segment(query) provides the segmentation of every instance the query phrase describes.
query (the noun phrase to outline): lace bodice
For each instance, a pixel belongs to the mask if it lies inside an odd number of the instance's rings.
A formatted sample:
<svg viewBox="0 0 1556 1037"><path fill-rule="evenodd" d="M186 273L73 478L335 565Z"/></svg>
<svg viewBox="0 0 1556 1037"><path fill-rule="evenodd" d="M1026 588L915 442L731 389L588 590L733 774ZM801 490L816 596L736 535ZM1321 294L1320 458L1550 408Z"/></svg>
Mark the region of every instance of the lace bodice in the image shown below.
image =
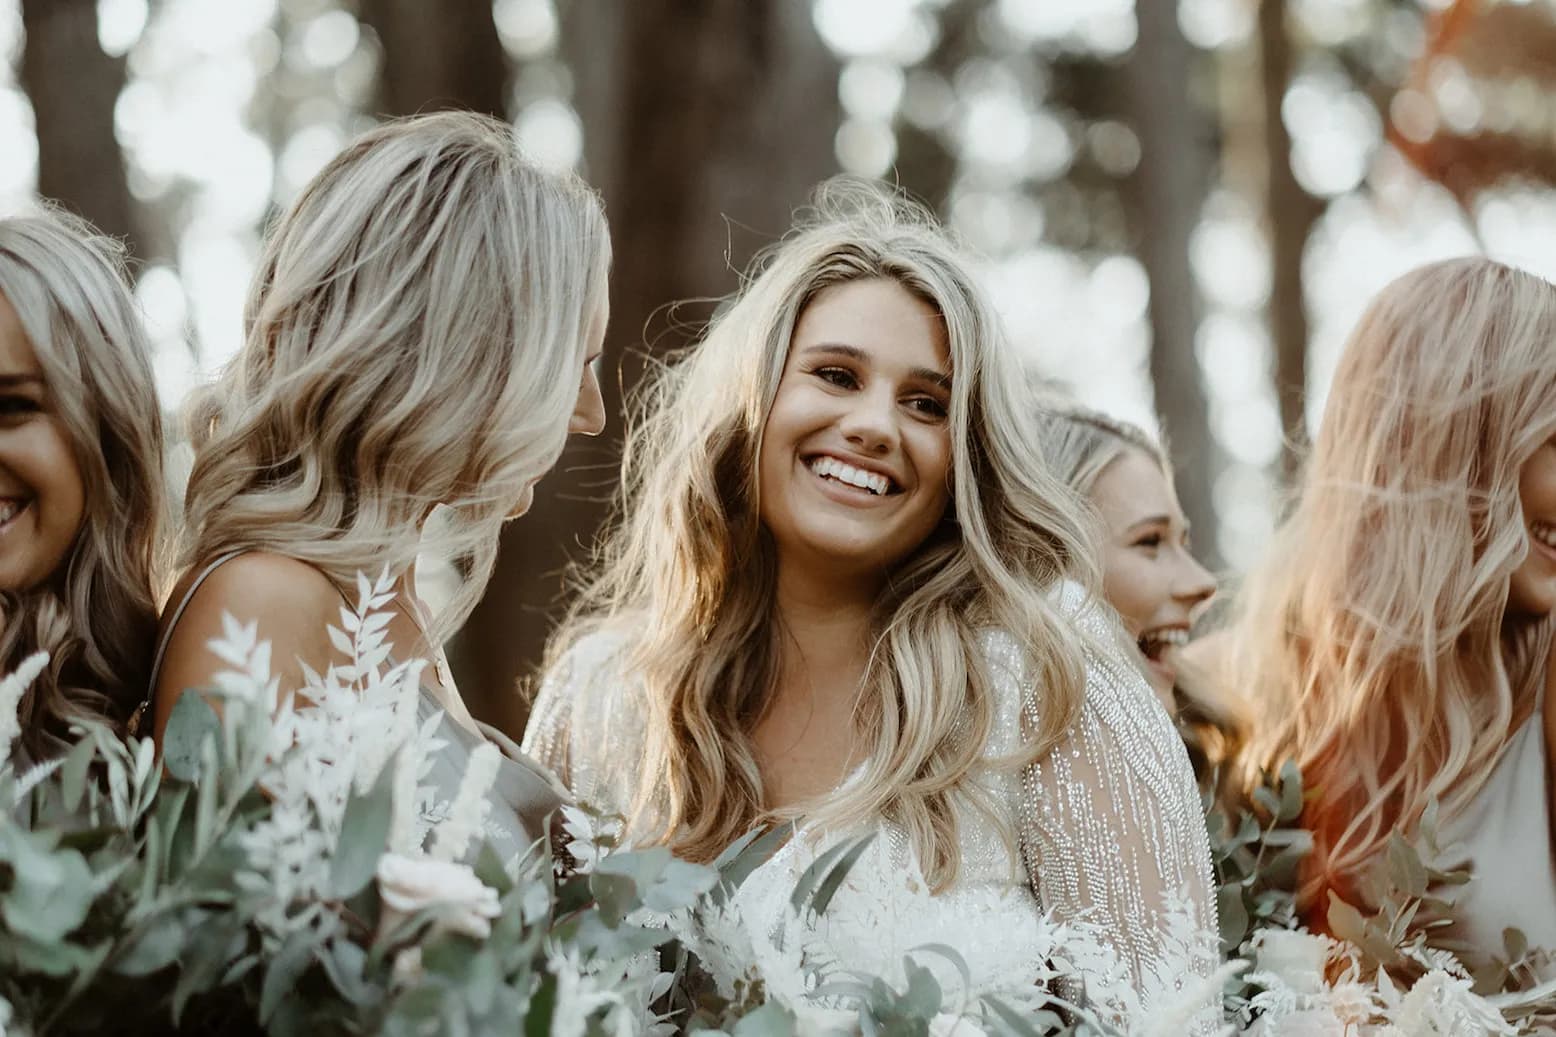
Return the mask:
<svg viewBox="0 0 1556 1037"><path fill-rule="evenodd" d="M1002 818L967 809L957 816L962 865L952 888L931 896L910 842L896 825L880 820L877 834L822 917L797 918L788 903L796 882L818 853L850 833L822 833L805 827L742 884L703 958L736 958L726 973L754 962L772 992L799 997L818 965L870 972L901 983L904 953L931 943L949 945L967 960L971 986L964 988L956 969L932 953L915 955L955 997L997 993L1009 1003L1031 996L1057 956L1085 972L1087 993L1116 989L1110 1014L1134 1016L1209 994L1191 989L1218 965L1208 843L1189 762L1170 720L1140 674L1119 652L1116 629L1105 613L1071 588L1066 601L1086 650L1086 693L1080 718L1066 739L1038 764L1014 771L992 764L1019 747L1022 715L1042 692L1032 686L1016 640L991 631L982 642L997 697L997 726L984 754L991 764L977 774ZM580 642L542 685L523 748L557 772L581 801L606 810L626 811L642 738L643 712L630 676L620 671L621 639L598 633Z"/></svg>

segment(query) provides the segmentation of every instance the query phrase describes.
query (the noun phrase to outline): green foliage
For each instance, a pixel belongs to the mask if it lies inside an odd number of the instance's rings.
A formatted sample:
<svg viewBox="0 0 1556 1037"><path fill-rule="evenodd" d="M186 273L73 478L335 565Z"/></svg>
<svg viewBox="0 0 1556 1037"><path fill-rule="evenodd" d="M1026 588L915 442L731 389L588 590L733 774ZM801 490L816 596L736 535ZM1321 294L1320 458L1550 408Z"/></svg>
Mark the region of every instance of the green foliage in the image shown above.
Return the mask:
<svg viewBox="0 0 1556 1037"><path fill-rule="evenodd" d="M1254 790L1251 798L1256 809L1231 807L1216 800L1210 792L1205 793L1205 816L1217 881L1217 904L1221 929L1221 944L1224 957L1236 954L1255 930L1272 926L1287 927L1295 924L1295 898L1300 864L1312 847L1311 834L1296 825L1302 813L1303 793L1301 774L1290 760Z"/></svg>

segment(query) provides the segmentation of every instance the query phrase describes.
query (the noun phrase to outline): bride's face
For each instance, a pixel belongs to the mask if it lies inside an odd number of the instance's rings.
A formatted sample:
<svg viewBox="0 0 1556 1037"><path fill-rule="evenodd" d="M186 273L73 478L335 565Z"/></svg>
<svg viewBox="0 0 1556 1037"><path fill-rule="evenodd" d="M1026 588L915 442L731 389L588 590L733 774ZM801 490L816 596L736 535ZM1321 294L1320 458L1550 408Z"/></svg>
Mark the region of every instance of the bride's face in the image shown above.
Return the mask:
<svg viewBox="0 0 1556 1037"><path fill-rule="evenodd" d="M937 311L894 281L877 279L845 283L821 291L798 320L782 377L766 422L758 464L762 521L773 537L781 565L804 564L845 577L884 572L918 548L942 520L950 499L951 449L947 417L950 400L950 361L943 323Z"/></svg>
<svg viewBox="0 0 1556 1037"><path fill-rule="evenodd" d="M1524 465L1520 474L1520 499L1524 528L1529 547L1527 556L1511 578L1508 606L1510 612L1527 617L1542 617L1556 610L1556 437L1542 445Z"/></svg>

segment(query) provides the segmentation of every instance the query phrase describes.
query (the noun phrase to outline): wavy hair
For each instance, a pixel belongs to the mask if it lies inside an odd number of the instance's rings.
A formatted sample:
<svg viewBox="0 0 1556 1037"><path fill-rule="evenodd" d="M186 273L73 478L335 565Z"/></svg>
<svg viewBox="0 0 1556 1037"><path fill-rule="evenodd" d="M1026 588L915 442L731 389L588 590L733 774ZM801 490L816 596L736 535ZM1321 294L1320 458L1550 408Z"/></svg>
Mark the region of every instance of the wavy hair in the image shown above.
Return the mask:
<svg viewBox="0 0 1556 1037"><path fill-rule="evenodd" d="M630 428L615 525L598 546L593 574L550 650L552 667L586 631L605 628L625 638L623 662L643 693L647 716L642 765L623 777L635 791L631 807L633 831L697 860L708 860L757 823L797 813L765 809L752 732L776 679L775 556L761 521L757 462L764 428L799 317L822 290L854 281L890 279L933 308L945 324L953 373L950 425L954 503L938 530L892 573L875 607L873 647L854 723L866 761L863 775L808 815L824 827L884 815L903 825L937 890L953 881L960 863L953 803L964 798L986 808L969 780L995 722L990 675L979 636L990 626L1010 632L1025 650L1042 697L1028 715L1031 760L1046 752L1078 716L1084 685L1082 647L1046 593L1066 576L1096 587L1093 546L1073 496L1031 459L1035 440L1022 377L999 324L964 260L924 209L871 184L840 178L824 185L788 236L755 261L744 284L683 358L658 370L640 398L640 415Z"/></svg>
<svg viewBox="0 0 1556 1037"><path fill-rule="evenodd" d="M13 307L42 370L52 408L66 432L84 484L83 524L61 570L42 587L9 589L1 598L0 671L9 672L29 653L48 649L52 662L20 702L21 750L35 761L55 754L69 744L71 722L93 717L122 732L147 690L161 584L164 578L163 526L168 507L163 471L162 423L143 325L128 287L122 246L68 213L50 209L36 215L0 219L0 293Z"/></svg>
<svg viewBox="0 0 1556 1037"><path fill-rule="evenodd" d="M1556 432L1556 287L1537 277L1479 257L1423 266L1388 285L1366 310L1343 352L1293 512L1280 528L1268 561L1245 582L1231 634L1231 680L1268 699L1268 726L1254 734L1242 767L1247 786L1288 757L1297 760L1310 792L1302 823L1316 835L1302 896L1322 919L1327 889L1349 898L1365 896L1364 877L1395 829L1411 831L1431 802L1439 801L1445 819L1460 813L1485 783L1511 733L1532 713L1551 642L1552 623L1505 624L1511 577L1529 551L1518 492L1521 466Z"/></svg>
<svg viewBox="0 0 1556 1037"><path fill-rule="evenodd" d="M597 196L576 177L544 171L521 156L509 125L474 113L444 112L384 124L356 139L315 177L272 229L247 299L245 346L217 383L194 402L189 416L196 453L186 500L188 535L182 562L192 566L234 549L268 550L308 562L342 585L358 572L404 571L423 548L422 526L437 505L448 506L433 538L466 577L435 625L443 636L463 622L490 578L500 527L527 489L559 457L575 400L588 323L603 316L610 251L605 219Z"/></svg>

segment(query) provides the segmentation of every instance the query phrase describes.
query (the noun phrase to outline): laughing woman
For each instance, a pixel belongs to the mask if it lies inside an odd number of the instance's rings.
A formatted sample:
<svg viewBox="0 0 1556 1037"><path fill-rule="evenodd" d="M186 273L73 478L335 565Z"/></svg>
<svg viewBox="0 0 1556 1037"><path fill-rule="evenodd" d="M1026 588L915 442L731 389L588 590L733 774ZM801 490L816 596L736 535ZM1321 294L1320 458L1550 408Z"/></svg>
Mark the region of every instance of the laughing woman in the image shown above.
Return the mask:
<svg viewBox="0 0 1556 1037"><path fill-rule="evenodd" d="M1117 611L1128 635L1137 644L1139 660L1154 691L1175 717L1201 786L1217 782L1221 766L1233 758L1247 734L1246 707L1192 670L1180 655L1193 627L1216 592L1216 580L1190 552L1189 526L1175 490L1173 469L1166 451L1141 428L1059 399L1047 399L1038 410L1044 460L1067 486L1083 496L1095 511L1102 530L1103 596Z"/></svg>
<svg viewBox="0 0 1556 1037"><path fill-rule="evenodd" d="M968 959L972 994L1030 992L1047 968L1044 916L1090 919L1116 954L1111 975L1088 975L1092 990L1116 984L1150 1002L1194 975L1168 938L1169 916L1182 897L1194 927L1214 929L1206 839L1190 769L1169 721L1082 585L1095 583L1092 548L1071 495L1029 460L1035 436L1023 380L965 263L921 211L872 187L843 183L822 190L817 212L772 251L691 352L660 375L629 445L620 524L604 544L594 580L556 643L525 743L586 801L626 816L628 843L667 845L690 859L709 861L755 825L792 820L800 833L753 873L737 894L744 930L765 960L827 962L901 979L903 953L929 943L949 944ZM855 833L878 833L821 919L802 922L786 913L794 883L822 846ZM764 976L772 992L803 989L799 965Z"/></svg>
<svg viewBox="0 0 1556 1037"><path fill-rule="evenodd" d="M50 662L21 700L18 750L35 761L56 755L69 743L72 723L91 718L123 732L148 688L161 568L159 541L165 512L161 420L144 332L124 273L122 247L64 213L0 219L0 555L0 672L9 673L31 652L49 650Z"/></svg>

